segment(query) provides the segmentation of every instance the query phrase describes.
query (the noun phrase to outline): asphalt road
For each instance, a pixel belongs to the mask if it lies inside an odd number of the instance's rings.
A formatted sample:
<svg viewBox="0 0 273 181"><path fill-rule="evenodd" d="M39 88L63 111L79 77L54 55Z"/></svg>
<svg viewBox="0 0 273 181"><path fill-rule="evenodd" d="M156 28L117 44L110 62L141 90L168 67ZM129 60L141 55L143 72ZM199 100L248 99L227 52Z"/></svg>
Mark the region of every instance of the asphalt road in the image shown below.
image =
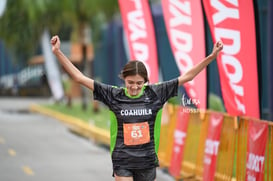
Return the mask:
<svg viewBox="0 0 273 181"><path fill-rule="evenodd" d="M110 155L109 150L91 141L78 136L70 132L68 128L60 122L54 119L39 114L28 112L29 104L36 103L48 102L48 99L33 99L11 98L6 98L0 97L0 181L70 181L92 181L106 181L113 180ZM157 181L169 181L173 180L170 176L158 169L157 176Z"/></svg>

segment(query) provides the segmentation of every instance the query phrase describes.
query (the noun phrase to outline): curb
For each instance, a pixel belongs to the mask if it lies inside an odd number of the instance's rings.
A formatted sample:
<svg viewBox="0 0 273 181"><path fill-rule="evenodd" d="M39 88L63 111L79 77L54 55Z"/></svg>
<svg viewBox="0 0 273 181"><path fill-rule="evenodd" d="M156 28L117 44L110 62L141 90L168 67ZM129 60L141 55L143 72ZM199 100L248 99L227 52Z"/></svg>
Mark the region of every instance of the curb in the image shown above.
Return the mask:
<svg viewBox="0 0 273 181"><path fill-rule="evenodd" d="M90 125L79 119L72 116L69 116L53 110L37 105L32 105L28 108L31 112L35 112L46 115L47 116L52 117L64 123L73 131L84 137L89 138L100 143L110 146L110 132L105 130L101 128L99 128L93 125Z"/></svg>

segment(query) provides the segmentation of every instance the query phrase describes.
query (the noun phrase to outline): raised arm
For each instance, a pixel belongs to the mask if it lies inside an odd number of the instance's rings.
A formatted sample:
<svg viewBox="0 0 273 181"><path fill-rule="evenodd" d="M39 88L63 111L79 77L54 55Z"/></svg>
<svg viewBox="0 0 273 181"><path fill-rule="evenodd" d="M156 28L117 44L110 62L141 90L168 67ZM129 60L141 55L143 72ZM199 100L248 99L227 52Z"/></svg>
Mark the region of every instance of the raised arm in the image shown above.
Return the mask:
<svg viewBox="0 0 273 181"><path fill-rule="evenodd" d="M71 62L63 53L60 49L60 44L61 44L60 40L58 36L53 36L51 40L52 50L52 51L55 55L59 61L66 71L72 78L74 80L78 83L81 84L86 87L93 91L94 89L94 80L90 78L87 77L78 70Z"/></svg>
<svg viewBox="0 0 273 181"><path fill-rule="evenodd" d="M200 62L194 66L182 75L181 74L178 78L179 84L180 86L189 81L190 81L197 75L210 63L216 58L219 52L223 49L223 45L222 42L219 41L215 43L212 51L210 55L209 55L204 59Z"/></svg>

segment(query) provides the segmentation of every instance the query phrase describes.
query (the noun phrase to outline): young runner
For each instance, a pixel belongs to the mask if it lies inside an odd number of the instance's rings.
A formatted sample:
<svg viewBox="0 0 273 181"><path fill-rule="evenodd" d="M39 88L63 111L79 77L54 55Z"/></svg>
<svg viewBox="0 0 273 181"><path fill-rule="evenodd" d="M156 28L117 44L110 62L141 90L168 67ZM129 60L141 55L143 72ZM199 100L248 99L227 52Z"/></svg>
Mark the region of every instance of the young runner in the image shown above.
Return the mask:
<svg viewBox="0 0 273 181"><path fill-rule="evenodd" d="M156 167L159 166L157 154L159 142L161 110L165 102L170 98L177 95L178 87L191 80L211 62L216 58L218 54L223 48L222 42L216 42L214 46L211 54L184 74L175 79L156 84L146 84L149 82L146 68L141 61L131 61L126 64L120 74L125 83L125 88L108 85L95 81L81 73L60 50L60 40L58 36L53 36L51 40L52 50L55 55L64 68L73 79L93 91L94 99L99 100L109 107L111 119L111 127L110 131L111 137L110 150L112 158L113 168L113 175L116 181L153 181L156 177Z"/></svg>

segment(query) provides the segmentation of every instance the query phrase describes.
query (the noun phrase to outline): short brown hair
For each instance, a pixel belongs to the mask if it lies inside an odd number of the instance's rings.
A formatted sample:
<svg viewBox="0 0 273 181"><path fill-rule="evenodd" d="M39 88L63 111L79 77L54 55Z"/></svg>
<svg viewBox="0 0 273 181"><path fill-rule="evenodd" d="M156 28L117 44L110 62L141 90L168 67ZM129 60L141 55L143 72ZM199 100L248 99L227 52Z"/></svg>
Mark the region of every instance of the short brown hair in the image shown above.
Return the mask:
<svg viewBox="0 0 273 181"><path fill-rule="evenodd" d="M137 60L134 60L130 61L124 66L122 71L120 73L119 77L124 80L127 76L135 75L139 75L144 78L144 81L145 83L149 81L148 76L147 70L143 62Z"/></svg>

